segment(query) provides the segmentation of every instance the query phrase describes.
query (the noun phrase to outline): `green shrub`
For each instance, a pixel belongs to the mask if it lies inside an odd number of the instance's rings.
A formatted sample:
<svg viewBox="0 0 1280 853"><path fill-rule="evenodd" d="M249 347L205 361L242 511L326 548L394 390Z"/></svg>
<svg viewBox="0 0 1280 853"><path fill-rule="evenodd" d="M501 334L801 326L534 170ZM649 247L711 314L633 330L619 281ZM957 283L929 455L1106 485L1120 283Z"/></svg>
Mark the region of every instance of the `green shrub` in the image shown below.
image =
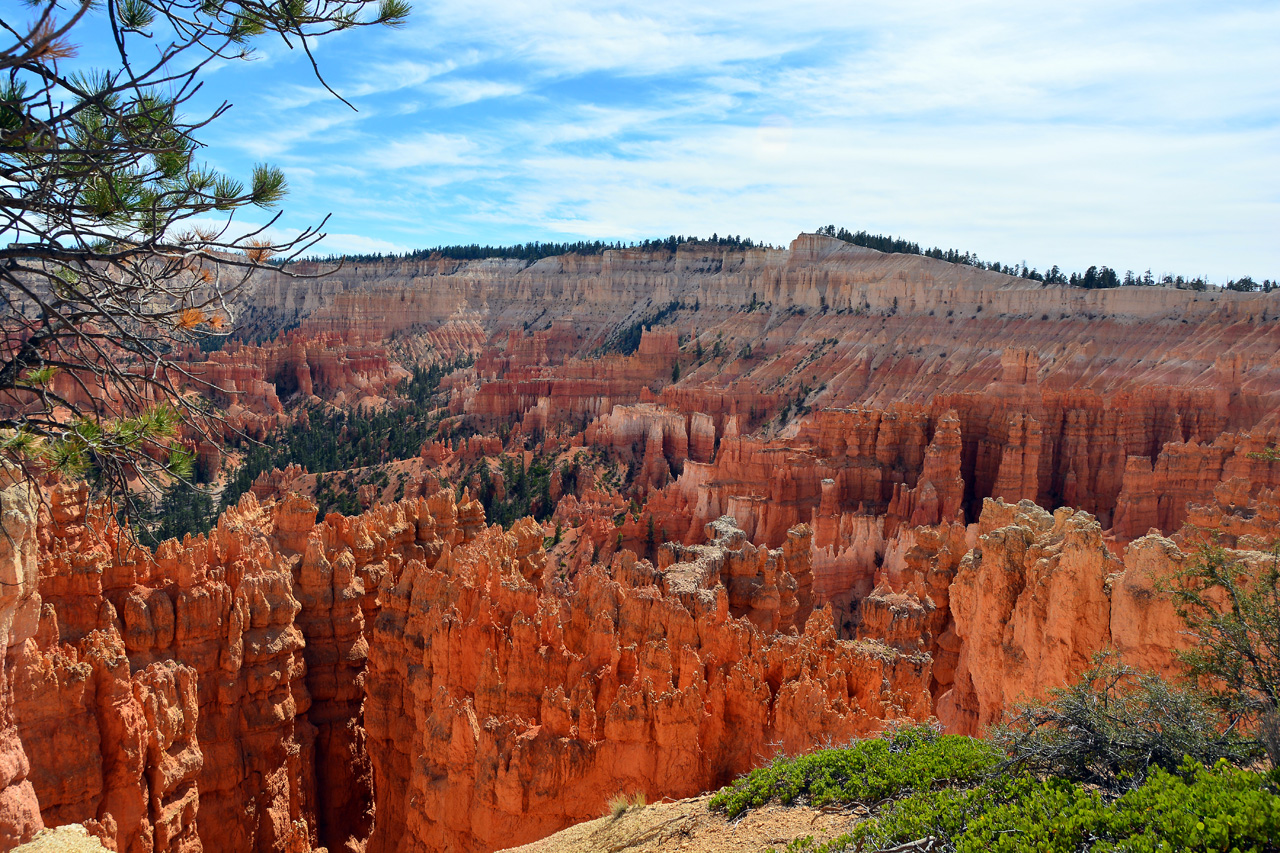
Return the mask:
<svg viewBox="0 0 1280 853"><path fill-rule="evenodd" d="M936 849L953 849L959 853L1012 853L1029 850L1067 853L1077 851L1152 853L1159 851L1250 851L1265 853L1280 850L1280 798L1265 788L1265 776L1235 768L1223 760L1210 769L1188 758L1174 774L1154 768L1144 784L1109 802L1100 791L1060 778L1041 779L1025 774L1001 776L968 790L947 789L913 794L886 807L878 816L859 825L853 832L815 848L815 853L882 850L932 836L940 842Z"/></svg>
<svg viewBox="0 0 1280 853"><path fill-rule="evenodd" d="M815 806L858 803L873 804L906 791L928 790L939 783L960 783L978 780L997 766L1002 756L993 745L972 738L950 735L944 736L927 727L914 727L880 737L860 741L846 748L824 750L793 758L781 758L744 776L712 797L710 807L733 816L776 799L787 805L802 799Z"/></svg>
<svg viewBox="0 0 1280 853"><path fill-rule="evenodd" d="M1258 753L1255 745L1238 737L1205 695L1197 691L1170 684L1154 674L1142 673L1116 663L1111 656L1099 656L1081 678L1067 687L1050 691L1048 700L1019 707L1008 724L992 731L993 740L1009 753L1011 767L1096 785L1115 792L1138 786L1155 767L1174 772L1187 756L1210 766L1221 758L1242 764Z"/></svg>
<svg viewBox="0 0 1280 853"><path fill-rule="evenodd" d="M1194 677L1199 678L1212 689L1216 703L1227 713L1244 720L1269 758L1273 768L1280 768L1280 550L1261 562L1244 558L1215 545L1203 546L1166 587L1193 640L1190 648L1176 653Z"/></svg>

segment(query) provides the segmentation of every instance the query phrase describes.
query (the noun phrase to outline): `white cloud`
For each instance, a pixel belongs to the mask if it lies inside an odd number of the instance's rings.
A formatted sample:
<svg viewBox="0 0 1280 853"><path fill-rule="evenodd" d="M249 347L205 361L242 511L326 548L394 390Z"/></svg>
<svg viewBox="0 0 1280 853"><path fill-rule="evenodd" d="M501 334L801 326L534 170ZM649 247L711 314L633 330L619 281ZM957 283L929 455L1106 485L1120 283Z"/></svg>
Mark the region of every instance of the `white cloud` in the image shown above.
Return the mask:
<svg viewBox="0 0 1280 853"><path fill-rule="evenodd" d="M356 122L369 118L371 114L354 112L343 107L339 109L331 108L323 114L312 114L302 118L293 118L289 120L272 120L270 130L260 126L247 128L227 141L246 152L256 159L275 160L322 137L331 142Z"/></svg>
<svg viewBox="0 0 1280 853"><path fill-rule="evenodd" d="M572 75L607 69L626 74L653 74L697 67L710 68L721 63L778 54L786 49L771 32L730 33L719 28L734 15L693 5L663 8L641 3L612 3L607 6L586 2L535 3L524 0L443 0L431 6L405 30L404 42L444 45L461 34L488 47L488 54L528 61L550 75Z"/></svg>
<svg viewBox="0 0 1280 853"><path fill-rule="evenodd" d="M304 69L263 92L264 110L236 119L234 146L255 158L280 158L287 166L301 213L335 211L334 227L351 236L411 245L547 237L639 238L674 233L736 233L778 243L825 222L890 232L1011 262L1160 267L1221 278L1280 274L1280 76L1280 8L1276 4L1091 0L1052 5L996 0L908 0L852 4L827 0L653 3L507 0L440 0L415 12L405 31L345 37L320 58L328 80L361 109L357 115L331 101Z"/></svg>
<svg viewBox="0 0 1280 853"><path fill-rule="evenodd" d="M407 252L416 247L356 234L340 234L336 233L327 235L315 248L314 253L319 254L328 252L336 254L368 254L377 253L390 254Z"/></svg>
<svg viewBox="0 0 1280 853"><path fill-rule="evenodd" d="M443 106L458 106L488 99L506 97L520 94L526 90L522 85L505 82L460 78L450 78L436 82L432 88L441 98Z"/></svg>
<svg viewBox="0 0 1280 853"><path fill-rule="evenodd" d="M398 169L421 166L462 166L474 161L478 147L472 140L461 136L425 133L416 135L412 138L394 141L384 147L371 149L365 154L365 161L384 169Z"/></svg>

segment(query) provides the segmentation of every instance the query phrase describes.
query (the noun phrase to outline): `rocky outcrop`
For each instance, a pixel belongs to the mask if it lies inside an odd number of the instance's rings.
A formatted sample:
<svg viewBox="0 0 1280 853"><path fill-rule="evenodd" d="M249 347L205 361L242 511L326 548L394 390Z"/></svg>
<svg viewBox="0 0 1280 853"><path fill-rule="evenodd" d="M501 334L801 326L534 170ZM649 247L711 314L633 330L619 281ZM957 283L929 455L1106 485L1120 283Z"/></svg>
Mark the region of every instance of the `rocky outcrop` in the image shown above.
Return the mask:
<svg viewBox="0 0 1280 853"><path fill-rule="evenodd" d="M953 688L938 699L937 715L943 724L957 731L978 732L996 722L1018 702L1040 697L1047 688L1062 685L1087 667L1094 653L1105 647L1109 634L1110 604L1103 586L1108 576L1122 569L1103 542L1101 528L1090 514L1064 508L1051 515L1027 500L1011 506L997 499L987 501L979 521L977 546L963 557L950 591L950 603L960 647Z"/></svg>
<svg viewBox="0 0 1280 853"><path fill-rule="evenodd" d="M746 309L754 294L756 305L798 310L848 323L851 317L933 316L945 327L947 318L1018 319L1024 339L1028 328L1051 329L1065 318L1092 316L1095 328L1115 317L1146 319L1184 316L1190 325L1213 315L1237 324L1259 319L1271 303L1264 294L1200 293L1158 287L1087 290L1051 285L916 255L886 254L814 234L801 234L785 249L736 249L710 244L684 243L675 250L616 249L593 255L567 255L531 261L492 258L467 261L438 257L419 257L349 264L329 276L308 280L267 273L257 276L246 297L252 311L304 322L304 331L356 331L368 339L416 327L463 327L485 314L508 321L539 318L535 331L571 318L573 334L597 347L597 338L624 317L638 319L673 301L708 312ZM541 313L549 305L564 306L557 316ZM316 265L298 264L298 272L318 272Z"/></svg>
<svg viewBox="0 0 1280 853"><path fill-rule="evenodd" d="M41 831L31 841L14 848L15 853L107 853L111 849L104 846L99 839L89 834L85 827L77 824L71 824L60 827Z"/></svg>
<svg viewBox="0 0 1280 853"><path fill-rule="evenodd" d="M928 716L930 667L923 653L837 639L830 611L815 610L808 529L800 526L778 550L756 548L726 519L712 526L707 546L665 546L657 567L623 550L607 564L584 563L571 579L549 574L542 529L526 519L507 531L486 527L478 503L446 492L316 523L314 504L298 495L264 505L248 493L209 536L167 542L153 553L128 542L113 522L91 511L84 487L54 489L43 521L10 519L31 584L22 608L28 627L12 630L4 682L13 758L2 828L18 841L45 825L81 824L118 851L417 849L487 850L514 839L530 839L596 813L616 790L644 789L655 797L695 792L721 784L781 748L793 751L878 730L886 720ZM39 592L32 556L39 549Z"/></svg>
<svg viewBox="0 0 1280 853"><path fill-rule="evenodd" d="M1143 671L1172 675L1181 669L1175 654L1189 643L1185 627L1175 610L1166 590L1194 554L1182 551L1175 542L1154 532L1133 541L1124 549L1122 561L1113 556L1094 517L1065 507L1050 514L1026 500L1014 505L988 499L978 524L976 545L962 557L949 591L952 624L940 640L934 663L941 692L936 701L937 717L954 732L980 733L1021 702L1042 698L1048 689L1067 684L1087 668L1094 654L1110 648L1122 662ZM954 667L947 658L954 649Z"/></svg>
<svg viewBox="0 0 1280 853"><path fill-rule="evenodd" d="M1233 478L1218 485L1214 491L1214 500L1206 504L1188 505L1186 522L1175 537L1181 547L1189 550L1210 542L1241 550L1272 551L1280 540L1280 494L1271 489L1261 489L1254 493L1250 480L1243 478Z"/></svg>
<svg viewBox="0 0 1280 853"><path fill-rule="evenodd" d="M799 525L788 532L788 541L780 548L770 550L753 546L728 515L706 525L707 545L684 546L677 543L667 543L660 549L657 565L663 573L663 589L672 593L694 594L696 590L711 589L721 586L726 590L731 615L738 618L745 618L763 632L795 633L803 629L814 608L812 568L810 562L812 532L806 525Z"/></svg>
<svg viewBox="0 0 1280 853"><path fill-rule="evenodd" d="M205 354L192 350L184 355L192 386L225 407L233 418L280 416L284 412L282 398L299 397L304 400L315 397L355 406L365 399L385 397L409 373L391 357L380 335L364 339L357 333L321 332L311 335L292 330L268 344L248 345L233 341L223 349Z"/></svg>
<svg viewBox="0 0 1280 853"><path fill-rule="evenodd" d="M1132 664L1167 671L1182 637L1161 586L1213 532L1229 547L1263 550L1278 541L1280 342L1273 295L1060 288L918 256L888 255L805 234L787 250L736 251L707 245L525 261L418 258L353 265L315 285L264 276L243 308L255 325L301 324L272 342L186 358L231 431L262 437L291 417L288 401L348 408L384 405L409 364L475 358L440 382L442 417L416 457L381 466L397 484L359 488L363 516L315 519L315 475L296 467L263 475L209 535L142 550L90 510L85 490L57 487L37 520L32 494L5 480L0 620L8 639L0 688L0 841L7 845L46 825L82 824L117 851L484 850L531 838L594 814L620 790L675 797L714 787L771 755L877 730L885 720L936 713L953 731L980 732L1012 706L1069 680L1107 645ZM529 464L548 464L551 522L488 528L474 494L490 469L488 500L519 494L500 463ZM181 435L211 476L222 466L217 436Z"/></svg>
<svg viewBox="0 0 1280 853"><path fill-rule="evenodd" d="M40 589L43 602L37 630L9 653L9 680L14 696L13 718L34 770L31 779L46 824L84 823L116 850L309 850L315 833L311 767L314 731L305 716L310 700L303 682L302 635L294 621L300 606L292 594L292 575L273 537L275 516L249 498L223 518L210 537L164 544L154 555L122 538L114 523L91 515L85 490L60 487L53 492L41 542Z"/></svg>

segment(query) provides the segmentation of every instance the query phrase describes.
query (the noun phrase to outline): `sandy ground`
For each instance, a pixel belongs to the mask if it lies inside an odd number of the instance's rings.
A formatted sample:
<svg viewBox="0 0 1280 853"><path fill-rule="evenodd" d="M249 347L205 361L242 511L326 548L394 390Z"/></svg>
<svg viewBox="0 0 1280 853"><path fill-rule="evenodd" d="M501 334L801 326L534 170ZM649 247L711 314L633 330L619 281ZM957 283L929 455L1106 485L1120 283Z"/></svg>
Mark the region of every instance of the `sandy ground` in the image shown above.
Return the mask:
<svg viewBox="0 0 1280 853"><path fill-rule="evenodd" d="M13 849L12 853L110 853L97 838L89 835L81 825L72 824L52 829L43 830L30 841Z"/></svg>
<svg viewBox="0 0 1280 853"><path fill-rule="evenodd" d="M619 818L608 816L571 827L541 840L516 848L509 848L508 853L650 853L677 851L692 853L761 853L772 848L781 851L790 840L807 835L821 841L843 833L865 816L865 811L817 810L802 806L785 807L775 804L751 810L733 821L707 810L708 796L630 809Z"/></svg>

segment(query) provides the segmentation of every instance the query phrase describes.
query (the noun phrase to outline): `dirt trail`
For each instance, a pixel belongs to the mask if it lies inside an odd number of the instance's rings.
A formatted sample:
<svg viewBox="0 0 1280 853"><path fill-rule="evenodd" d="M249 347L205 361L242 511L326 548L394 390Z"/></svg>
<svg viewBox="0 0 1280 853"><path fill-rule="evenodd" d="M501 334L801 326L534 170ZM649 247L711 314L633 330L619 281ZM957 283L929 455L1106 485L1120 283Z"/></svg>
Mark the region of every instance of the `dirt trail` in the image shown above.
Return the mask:
<svg viewBox="0 0 1280 853"><path fill-rule="evenodd" d="M774 848L781 850L793 838L811 835L820 842L849 830L860 818L860 814L836 810L822 811L802 806L785 807L775 804L752 810L733 820L707 810L708 796L630 809L618 818L608 816L574 826L536 842L508 850L503 853L663 853L758 853Z"/></svg>

